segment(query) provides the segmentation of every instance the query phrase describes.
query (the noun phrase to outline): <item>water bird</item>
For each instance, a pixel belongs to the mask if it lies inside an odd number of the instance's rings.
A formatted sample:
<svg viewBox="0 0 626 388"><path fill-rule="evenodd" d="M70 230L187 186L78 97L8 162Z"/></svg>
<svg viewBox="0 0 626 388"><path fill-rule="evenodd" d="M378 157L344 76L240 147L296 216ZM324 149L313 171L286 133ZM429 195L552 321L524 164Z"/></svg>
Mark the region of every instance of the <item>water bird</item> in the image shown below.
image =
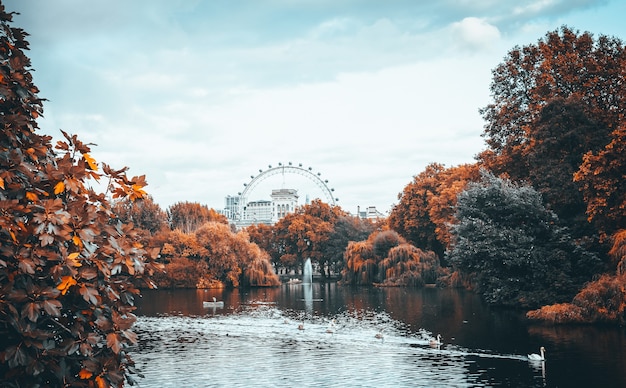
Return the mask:
<svg viewBox="0 0 626 388"><path fill-rule="evenodd" d="M330 323L326 330L326 333L333 334L335 330L335 321L333 318Z"/></svg>
<svg viewBox="0 0 626 388"><path fill-rule="evenodd" d="M212 307L215 308L223 308L224 306L224 302L222 301L217 301L215 297L212 297L213 301L204 301L203 303L203 307L208 308Z"/></svg>
<svg viewBox="0 0 626 388"><path fill-rule="evenodd" d="M304 330L304 323L300 323L298 326L298 330Z"/></svg>
<svg viewBox="0 0 626 388"><path fill-rule="evenodd" d="M384 337L382 331L378 331L380 332L376 333L375 338L379 339L383 339Z"/></svg>
<svg viewBox="0 0 626 388"><path fill-rule="evenodd" d="M542 345L540 348L540 354L532 353L533 354L528 354L528 359L531 360L537 361L541 361L545 360L545 356L544 351L545 353L545 349Z"/></svg>
<svg viewBox="0 0 626 388"><path fill-rule="evenodd" d="M441 340L441 336L439 333L436 338L431 338L429 342L429 345L432 346L439 346L442 344Z"/></svg>

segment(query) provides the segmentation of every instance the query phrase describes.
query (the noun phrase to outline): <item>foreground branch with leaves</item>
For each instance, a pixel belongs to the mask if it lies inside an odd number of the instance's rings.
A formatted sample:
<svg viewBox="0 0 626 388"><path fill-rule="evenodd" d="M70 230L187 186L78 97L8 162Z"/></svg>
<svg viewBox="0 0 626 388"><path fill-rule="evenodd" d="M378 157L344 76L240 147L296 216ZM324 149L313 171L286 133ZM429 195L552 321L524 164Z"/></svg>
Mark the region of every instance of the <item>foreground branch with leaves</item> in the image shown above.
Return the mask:
<svg viewBox="0 0 626 388"><path fill-rule="evenodd" d="M146 195L143 189L146 184L144 177L127 178L125 169L115 170L103 163L101 173L97 163L90 154L90 147L63 131L64 140L53 146L51 137L36 134L36 118L43 113L43 105L29 71L30 61L23 52L28 49L25 31L10 26L13 14L6 12L0 3L0 113L2 129L0 140L0 376L3 386L27 387L43 386L50 387L73 386L96 387L121 386L126 382L132 382L133 363L125 349L136 341L136 335L131 328L136 318L133 312L139 283L151 286L150 276L158 268L153 259L156 253L147 254L131 225L123 223L113 214L108 196L138 200ZM99 195L90 186L90 182L108 180L107 193Z"/></svg>

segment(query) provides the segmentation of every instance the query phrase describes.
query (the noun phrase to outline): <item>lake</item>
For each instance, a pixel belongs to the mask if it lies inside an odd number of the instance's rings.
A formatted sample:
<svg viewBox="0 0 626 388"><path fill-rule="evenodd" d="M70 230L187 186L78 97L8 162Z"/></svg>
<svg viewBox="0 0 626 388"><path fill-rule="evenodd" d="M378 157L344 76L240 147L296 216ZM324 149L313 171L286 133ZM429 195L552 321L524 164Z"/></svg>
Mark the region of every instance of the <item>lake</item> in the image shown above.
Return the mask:
<svg viewBox="0 0 626 388"><path fill-rule="evenodd" d="M335 283L314 283L310 285L296 284L277 287L239 290L144 290L137 312L138 320L134 328L140 337L140 343L129 351L145 378L137 378L141 387L314 387L382 387L626 387L626 329L607 326L545 326L527 323L522 313L490 309L473 293L455 289L374 288L341 286ZM527 353L538 353L541 346L546 347L546 362L527 360ZM225 303L223 308L204 308L202 302L214 298ZM431 346L428 341L439 333L442 337L442 346Z"/></svg>

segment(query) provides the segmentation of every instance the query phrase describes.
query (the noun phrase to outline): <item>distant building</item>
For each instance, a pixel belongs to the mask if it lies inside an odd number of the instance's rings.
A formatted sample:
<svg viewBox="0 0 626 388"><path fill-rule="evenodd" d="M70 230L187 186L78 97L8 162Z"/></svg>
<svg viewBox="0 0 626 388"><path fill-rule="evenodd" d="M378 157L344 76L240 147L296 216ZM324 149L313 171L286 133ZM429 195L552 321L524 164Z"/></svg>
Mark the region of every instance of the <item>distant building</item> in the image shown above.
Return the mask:
<svg viewBox="0 0 626 388"><path fill-rule="evenodd" d="M281 219L286 215L290 213L294 212L298 205L298 197L297 190L293 189L274 189L271 194L272 202L272 223L274 223Z"/></svg>
<svg viewBox="0 0 626 388"><path fill-rule="evenodd" d="M255 224L265 224L272 225L289 213L293 213L298 206L298 194L296 189L273 189L271 195L271 201L267 200L259 200L247 202L244 206L241 201L245 200L240 195L236 196L230 196L225 197L225 207L222 213L239 229Z"/></svg>
<svg viewBox="0 0 626 388"><path fill-rule="evenodd" d="M243 218L244 221L249 224L257 224L261 223L266 224L271 224L273 217L272 201L266 200L259 200L255 201L248 202L246 206L244 207Z"/></svg>
<svg viewBox="0 0 626 388"><path fill-rule="evenodd" d="M226 216L229 220L233 220L237 218L237 214L239 210L239 203L241 198L239 195L235 196L229 195L225 197L225 205L224 210L220 213Z"/></svg>
<svg viewBox="0 0 626 388"><path fill-rule="evenodd" d="M375 206L369 206L363 211L361 211L359 206L357 210L357 215L359 218L366 219L375 220L383 218L385 218L384 214L377 210Z"/></svg>

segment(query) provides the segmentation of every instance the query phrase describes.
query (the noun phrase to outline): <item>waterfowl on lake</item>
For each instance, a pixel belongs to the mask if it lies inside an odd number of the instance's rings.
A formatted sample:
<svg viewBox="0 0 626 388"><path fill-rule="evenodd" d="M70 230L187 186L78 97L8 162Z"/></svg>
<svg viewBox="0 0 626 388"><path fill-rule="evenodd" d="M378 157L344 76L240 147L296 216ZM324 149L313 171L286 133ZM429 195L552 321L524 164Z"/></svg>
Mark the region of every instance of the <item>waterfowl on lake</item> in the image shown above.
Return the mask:
<svg viewBox="0 0 626 388"><path fill-rule="evenodd" d="M436 338L431 338L429 342L429 345L432 346L439 346L442 344L441 340L441 336L439 333Z"/></svg>
<svg viewBox="0 0 626 388"><path fill-rule="evenodd" d="M298 330L304 330L304 323L300 323L298 326Z"/></svg>
<svg viewBox="0 0 626 388"><path fill-rule="evenodd" d="M216 308L220 308L224 307L224 302L222 301L217 301L215 297L212 297L213 301L204 301L203 303L203 307L208 308L212 307Z"/></svg>
<svg viewBox="0 0 626 388"><path fill-rule="evenodd" d="M528 354L529 361L530 360L541 361L545 360L545 356L544 351L545 353L545 349L542 345L540 348L540 354L532 353L534 354Z"/></svg>
<svg viewBox="0 0 626 388"><path fill-rule="evenodd" d="M383 339L384 337L382 333L383 332L378 332L375 336L375 338L379 339Z"/></svg>
<svg viewBox="0 0 626 388"><path fill-rule="evenodd" d="M333 318L330 323L326 330L326 333L333 334L335 330L335 321Z"/></svg>

